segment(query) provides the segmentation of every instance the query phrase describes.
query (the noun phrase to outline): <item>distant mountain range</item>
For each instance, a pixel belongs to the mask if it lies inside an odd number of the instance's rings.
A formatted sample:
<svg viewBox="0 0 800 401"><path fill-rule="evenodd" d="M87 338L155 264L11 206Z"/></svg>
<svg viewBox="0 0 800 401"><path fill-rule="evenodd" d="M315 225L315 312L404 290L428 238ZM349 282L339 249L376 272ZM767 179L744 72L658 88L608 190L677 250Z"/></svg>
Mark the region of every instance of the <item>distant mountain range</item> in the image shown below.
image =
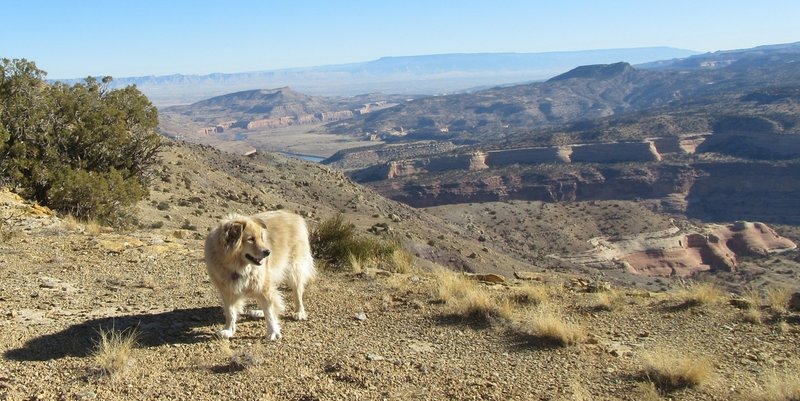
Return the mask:
<svg viewBox="0 0 800 401"><path fill-rule="evenodd" d="M779 126L795 130L799 123L794 105L800 83L800 43L787 45L767 46L746 50L711 53L645 65L635 67L625 62L580 66L546 81L494 88L468 93L423 98L348 120L329 127L332 132L364 135L371 133L390 138L392 133L402 129L404 136L393 139L405 141L425 139L449 140L461 143L498 143L499 139L516 142L563 141L563 135L552 136L551 128L561 132L585 132L589 134L602 135L598 124L633 113L645 113L653 116L669 114L682 116L669 118L672 123L691 124L708 127L716 118L725 115L758 115L773 121ZM671 135L689 128L685 125L674 126L659 121L657 129L637 130L639 135ZM580 123L575 128L568 125Z"/></svg>
<svg viewBox="0 0 800 401"><path fill-rule="evenodd" d="M220 95L246 90L287 87L309 95L346 96L377 92L397 94L444 94L508 84L544 80L580 65L613 63L622 61L633 64L685 58L698 53L690 50L665 47L532 53L490 53L429 55L398 57L385 57L368 62L314 67L224 74L220 73L205 75L175 75L114 78L111 88L135 85L158 107L190 103ZM71 84L83 79L61 80Z"/></svg>

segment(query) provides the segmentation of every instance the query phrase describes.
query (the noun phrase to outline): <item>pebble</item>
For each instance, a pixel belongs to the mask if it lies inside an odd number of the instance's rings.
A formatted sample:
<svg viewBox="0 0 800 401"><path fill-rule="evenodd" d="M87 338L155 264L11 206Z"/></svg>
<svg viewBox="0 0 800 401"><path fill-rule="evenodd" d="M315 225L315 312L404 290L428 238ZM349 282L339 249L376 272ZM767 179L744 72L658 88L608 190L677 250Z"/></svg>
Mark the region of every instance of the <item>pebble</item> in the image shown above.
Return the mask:
<svg viewBox="0 0 800 401"><path fill-rule="evenodd" d="M365 321L367 320L367 316L364 312L360 312L355 315L355 319L361 321Z"/></svg>

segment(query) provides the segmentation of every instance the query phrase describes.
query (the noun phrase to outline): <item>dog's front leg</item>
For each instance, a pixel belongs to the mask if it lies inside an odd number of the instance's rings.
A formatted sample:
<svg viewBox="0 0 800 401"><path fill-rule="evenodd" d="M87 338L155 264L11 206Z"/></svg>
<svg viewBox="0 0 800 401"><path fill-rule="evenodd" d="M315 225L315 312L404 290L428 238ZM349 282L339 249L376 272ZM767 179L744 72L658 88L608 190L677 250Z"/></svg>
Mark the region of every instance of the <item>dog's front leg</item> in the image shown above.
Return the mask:
<svg viewBox="0 0 800 401"><path fill-rule="evenodd" d="M267 327L267 334L270 340L277 340L282 337L279 319L279 312L283 307L283 302L278 289L270 288L257 296L257 300L265 315Z"/></svg>
<svg viewBox="0 0 800 401"><path fill-rule="evenodd" d="M232 299L223 299L223 310L225 318L225 325L223 329L217 332L217 336L224 339L232 338L236 330L236 323L240 307L239 302Z"/></svg>

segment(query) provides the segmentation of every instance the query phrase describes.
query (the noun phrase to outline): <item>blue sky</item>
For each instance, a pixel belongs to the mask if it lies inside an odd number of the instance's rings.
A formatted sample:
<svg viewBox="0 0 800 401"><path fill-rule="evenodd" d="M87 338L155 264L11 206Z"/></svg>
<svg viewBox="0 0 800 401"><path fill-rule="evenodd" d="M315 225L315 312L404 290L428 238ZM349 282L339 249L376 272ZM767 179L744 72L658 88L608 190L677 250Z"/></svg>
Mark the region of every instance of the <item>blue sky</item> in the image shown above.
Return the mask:
<svg viewBox="0 0 800 401"><path fill-rule="evenodd" d="M228 73L359 62L386 56L487 52L539 52L659 46L667 46L702 51L714 51L800 41L800 1L678 0L576 0L572 1L434 0L310 1L266 0L242 1L176 0L0 0L0 57L31 59L52 78L76 78L91 75L109 75L120 77L152 75Z"/></svg>

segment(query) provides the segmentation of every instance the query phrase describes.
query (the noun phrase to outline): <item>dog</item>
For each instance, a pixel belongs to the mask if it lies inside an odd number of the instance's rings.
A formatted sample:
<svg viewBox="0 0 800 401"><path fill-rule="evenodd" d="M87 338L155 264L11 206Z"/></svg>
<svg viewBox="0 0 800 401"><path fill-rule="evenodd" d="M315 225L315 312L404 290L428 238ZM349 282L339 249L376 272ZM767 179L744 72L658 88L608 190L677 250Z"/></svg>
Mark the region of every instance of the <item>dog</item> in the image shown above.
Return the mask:
<svg viewBox="0 0 800 401"><path fill-rule="evenodd" d="M283 298L277 286L286 281L294 294L295 320L307 320L307 315L303 301L305 286L316 274L305 220L299 215L283 211L272 211L249 216L230 214L207 236L204 250L206 267L211 281L220 295L225 317L225 327L216 334L222 338L231 338L235 334L237 317L242 312L245 298L250 296L255 298L262 310L254 312L253 316L266 318L268 338L273 341L282 338L279 317L284 309Z"/></svg>

